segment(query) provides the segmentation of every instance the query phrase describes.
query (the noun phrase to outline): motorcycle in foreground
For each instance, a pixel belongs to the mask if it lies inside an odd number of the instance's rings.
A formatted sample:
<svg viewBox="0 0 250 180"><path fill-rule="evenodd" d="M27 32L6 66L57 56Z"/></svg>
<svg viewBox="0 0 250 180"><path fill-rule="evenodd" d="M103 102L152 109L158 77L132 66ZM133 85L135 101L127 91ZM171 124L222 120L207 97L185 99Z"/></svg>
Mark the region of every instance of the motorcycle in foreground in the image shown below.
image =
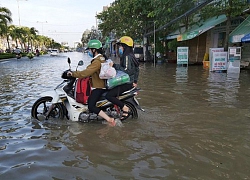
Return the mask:
<svg viewBox="0 0 250 180"><path fill-rule="evenodd" d="M64 71L62 78L65 80L61 83L52 91L45 92L40 95L41 97L33 104L31 112L32 117L39 120L46 120L50 118L61 119L66 118L73 121L88 122L100 120L104 120L96 114L89 112L88 105L76 102L74 95L76 78L70 77L67 76L67 72L72 70L70 65L72 61L68 57L69 70ZM135 97L140 89L138 88L133 88L130 90L125 92L121 95L118 98L128 107L130 112L128 117L122 119L123 121L129 117L136 119L138 118L138 114L137 109L144 111L139 105L139 103ZM106 99L105 98L105 92L100 99L96 104L97 108L98 107L111 117L121 119L122 116L122 110L118 106L113 104ZM78 66L82 66L84 61L80 60L77 66L76 71Z"/></svg>

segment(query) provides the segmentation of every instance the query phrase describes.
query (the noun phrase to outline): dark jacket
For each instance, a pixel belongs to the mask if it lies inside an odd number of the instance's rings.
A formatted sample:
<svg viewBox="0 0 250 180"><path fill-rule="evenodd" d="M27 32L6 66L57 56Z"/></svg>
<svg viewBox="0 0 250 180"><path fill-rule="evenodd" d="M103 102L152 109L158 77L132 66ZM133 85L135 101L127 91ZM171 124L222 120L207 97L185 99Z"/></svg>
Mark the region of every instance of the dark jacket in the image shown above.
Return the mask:
<svg viewBox="0 0 250 180"><path fill-rule="evenodd" d="M126 73L130 76L130 82L133 83L137 83L139 74L139 63L136 59L134 55L134 54L131 53L121 57L120 60L120 64L114 64L113 66L116 70L120 70Z"/></svg>

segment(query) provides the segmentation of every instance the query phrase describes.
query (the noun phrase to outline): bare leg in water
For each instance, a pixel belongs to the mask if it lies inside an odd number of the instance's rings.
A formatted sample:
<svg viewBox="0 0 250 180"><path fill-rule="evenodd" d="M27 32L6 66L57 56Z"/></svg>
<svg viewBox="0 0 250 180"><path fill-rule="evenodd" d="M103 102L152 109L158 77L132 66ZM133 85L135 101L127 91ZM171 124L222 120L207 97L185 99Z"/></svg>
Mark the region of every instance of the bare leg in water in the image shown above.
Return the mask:
<svg viewBox="0 0 250 180"><path fill-rule="evenodd" d="M101 110L98 115L105 119L109 124L109 125L114 126L115 126L115 119L110 117L104 112Z"/></svg>

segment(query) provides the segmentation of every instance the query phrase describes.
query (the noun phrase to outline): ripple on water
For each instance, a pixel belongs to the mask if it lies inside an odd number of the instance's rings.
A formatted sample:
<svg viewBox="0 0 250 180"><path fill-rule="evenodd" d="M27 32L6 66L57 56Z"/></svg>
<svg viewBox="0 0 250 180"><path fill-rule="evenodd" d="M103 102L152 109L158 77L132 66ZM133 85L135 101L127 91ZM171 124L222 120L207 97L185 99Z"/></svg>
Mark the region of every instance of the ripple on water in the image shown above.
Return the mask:
<svg viewBox="0 0 250 180"><path fill-rule="evenodd" d="M78 60L83 59L86 66L91 60L81 53L68 53L58 57L42 56L31 61L23 58L19 61L15 60L4 63L0 62L0 83L1 89L0 100L0 179L148 179L250 179L248 168L250 164L249 131L250 125L249 121L250 89L249 83L250 79L249 73L244 71L237 77L221 73L214 74L199 66L190 66L186 68L179 68L174 64L163 64L153 67L151 63L140 63L140 70L139 85L142 89L138 96L141 106L146 110L144 113L140 112L138 120L129 120L123 123L125 127L109 127L100 123L82 124L65 120L59 121L51 120L38 122L30 117L30 111L33 104L41 92L53 89L58 84L62 81L61 76L62 71L69 68L67 62L67 56L72 58L72 69L76 66Z"/></svg>

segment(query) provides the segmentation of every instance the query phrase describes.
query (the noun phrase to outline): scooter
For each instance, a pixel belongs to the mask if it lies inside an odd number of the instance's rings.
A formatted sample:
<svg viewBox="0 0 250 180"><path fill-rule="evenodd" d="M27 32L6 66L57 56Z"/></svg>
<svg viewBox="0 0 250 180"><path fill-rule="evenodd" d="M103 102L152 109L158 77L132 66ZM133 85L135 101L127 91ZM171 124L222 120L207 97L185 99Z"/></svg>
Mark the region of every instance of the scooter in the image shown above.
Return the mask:
<svg viewBox="0 0 250 180"><path fill-rule="evenodd" d="M19 59L22 57L21 53L17 53L19 54L16 54L16 58Z"/></svg>
<svg viewBox="0 0 250 180"><path fill-rule="evenodd" d="M31 116L36 119L41 120L48 120L49 118L60 119L64 119L65 116L68 120L84 122L100 121L104 120L99 116L89 111L88 109L88 105L76 102L74 94L75 88L76 78L70 77L67 76L67 72L72 70L70 65L72 61L68 57L69 70L64 71L62 75L63 82L56 86L54 90L42 93L40 98L33 104L31 112ZM105 92L96 104L96 106L105 112L109 116L114 118L118 118L122 120L122 121L130 117L133 119L138 119L138 114L137 109L143 111L144 111L140 106L138 101L135 96L137 95L141 88L133 88L130 90L125 92L118 97L129 109L129 114L126 118L122 118L122 110L118 106L113 104L106 99L105 98ZM83 61L80 60L76 68L83 65Z"/></svg>

